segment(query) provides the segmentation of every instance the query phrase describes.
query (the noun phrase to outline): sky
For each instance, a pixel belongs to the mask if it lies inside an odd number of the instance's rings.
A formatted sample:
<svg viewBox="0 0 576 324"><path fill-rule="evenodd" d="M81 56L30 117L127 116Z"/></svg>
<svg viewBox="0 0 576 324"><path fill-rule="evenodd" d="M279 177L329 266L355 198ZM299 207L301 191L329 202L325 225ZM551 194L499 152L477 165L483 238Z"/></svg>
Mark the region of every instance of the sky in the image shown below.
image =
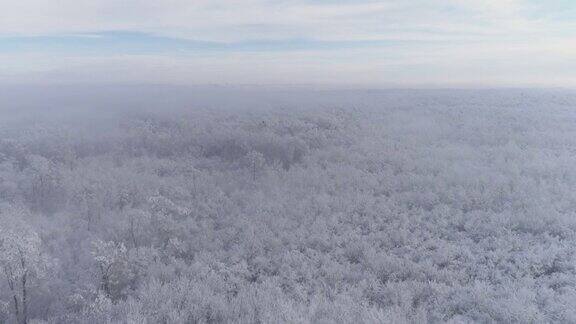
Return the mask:
<svg viewBox="0 0 576 324"><path fill-rule="evenodd" d="M576 0L566 0L250 0L0 0L0 83L129 83L251 85L317 85L391 87L576 87Z"/></svg>

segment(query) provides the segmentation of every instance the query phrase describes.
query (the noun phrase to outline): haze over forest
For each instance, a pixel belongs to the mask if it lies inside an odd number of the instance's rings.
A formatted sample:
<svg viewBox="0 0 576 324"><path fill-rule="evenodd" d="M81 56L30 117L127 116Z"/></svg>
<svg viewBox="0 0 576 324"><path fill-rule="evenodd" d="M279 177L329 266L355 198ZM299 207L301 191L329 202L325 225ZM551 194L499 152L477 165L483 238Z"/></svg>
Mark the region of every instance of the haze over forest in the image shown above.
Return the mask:
<svg viewBox="0 0 576 324"><path fill-rule="evenodd" d="M311 323L492 322L575 322L576 276L574 247L576 243L575 209L576 161L576 93L564 90L343 90L258 89L91 86L87 87L15 87L1 93L2 102L9 102L0 124L0 265L4 271L0 286L0 322L96 323L293 322Z"/></svg>

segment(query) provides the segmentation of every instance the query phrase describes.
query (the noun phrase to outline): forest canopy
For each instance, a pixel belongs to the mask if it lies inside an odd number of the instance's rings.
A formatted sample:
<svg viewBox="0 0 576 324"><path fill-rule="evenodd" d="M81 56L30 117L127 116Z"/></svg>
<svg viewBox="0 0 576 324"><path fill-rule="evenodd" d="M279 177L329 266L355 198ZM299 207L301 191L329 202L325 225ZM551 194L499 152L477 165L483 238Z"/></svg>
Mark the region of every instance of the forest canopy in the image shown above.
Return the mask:
<svg viewBox="0 0 576 324"><path fill-rule="evenodd" d="M333 91L167 88L129 88L63 89L36 89L38 96L25 96L16 89L0 93L7 104L0 112L0 323L287 323L576 322L576 93L562 90L445 90Z"/></svg>

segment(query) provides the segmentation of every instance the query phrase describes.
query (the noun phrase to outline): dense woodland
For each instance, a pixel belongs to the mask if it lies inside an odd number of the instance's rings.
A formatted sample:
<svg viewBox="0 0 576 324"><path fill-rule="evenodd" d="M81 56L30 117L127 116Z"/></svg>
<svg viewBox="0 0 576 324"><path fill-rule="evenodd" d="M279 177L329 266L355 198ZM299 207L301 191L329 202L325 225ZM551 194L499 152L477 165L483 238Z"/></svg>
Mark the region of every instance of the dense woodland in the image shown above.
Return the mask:
<svg viewBox="0 0 576 324"><path fill-rule="evenodd" d="M97 107L86 102L106 96L102 93L78 93L74 99L44 93L19 105L5 99L0 124L0 323L418 323L431 322L576 323L576 92L556 90L406 91L223 91L200 98L201 88L173 100L171 90L116 93ZM129 101L115 99L131 95Z"/></svg>

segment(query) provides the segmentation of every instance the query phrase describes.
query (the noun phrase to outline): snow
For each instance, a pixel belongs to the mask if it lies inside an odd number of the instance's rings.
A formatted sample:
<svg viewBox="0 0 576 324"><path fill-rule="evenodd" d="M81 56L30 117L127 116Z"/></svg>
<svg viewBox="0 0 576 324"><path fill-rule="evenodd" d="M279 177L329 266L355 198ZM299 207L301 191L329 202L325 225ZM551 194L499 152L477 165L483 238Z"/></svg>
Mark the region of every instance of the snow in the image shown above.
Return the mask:
<svg viewBox="0 0 576 324"><path fill-rule="evenodd" d="M59 88L28 96L25 90L0 93L11 104L0 109L19 113L0 118L0 234L10 233L10 244L0 235L0 270L12 263L18 246L31 246L26 236L42 240L29 255L45 264L41 277L29 272L27 318L51 323L138 322L390 323L415 322L576 322L576 92L562 89L438 90L342 90L187 88L127 88L103 89ZM12 292L5 277L0 277L0 322L15 321ZM53 109L42 108L47 99Z"/></svg>

